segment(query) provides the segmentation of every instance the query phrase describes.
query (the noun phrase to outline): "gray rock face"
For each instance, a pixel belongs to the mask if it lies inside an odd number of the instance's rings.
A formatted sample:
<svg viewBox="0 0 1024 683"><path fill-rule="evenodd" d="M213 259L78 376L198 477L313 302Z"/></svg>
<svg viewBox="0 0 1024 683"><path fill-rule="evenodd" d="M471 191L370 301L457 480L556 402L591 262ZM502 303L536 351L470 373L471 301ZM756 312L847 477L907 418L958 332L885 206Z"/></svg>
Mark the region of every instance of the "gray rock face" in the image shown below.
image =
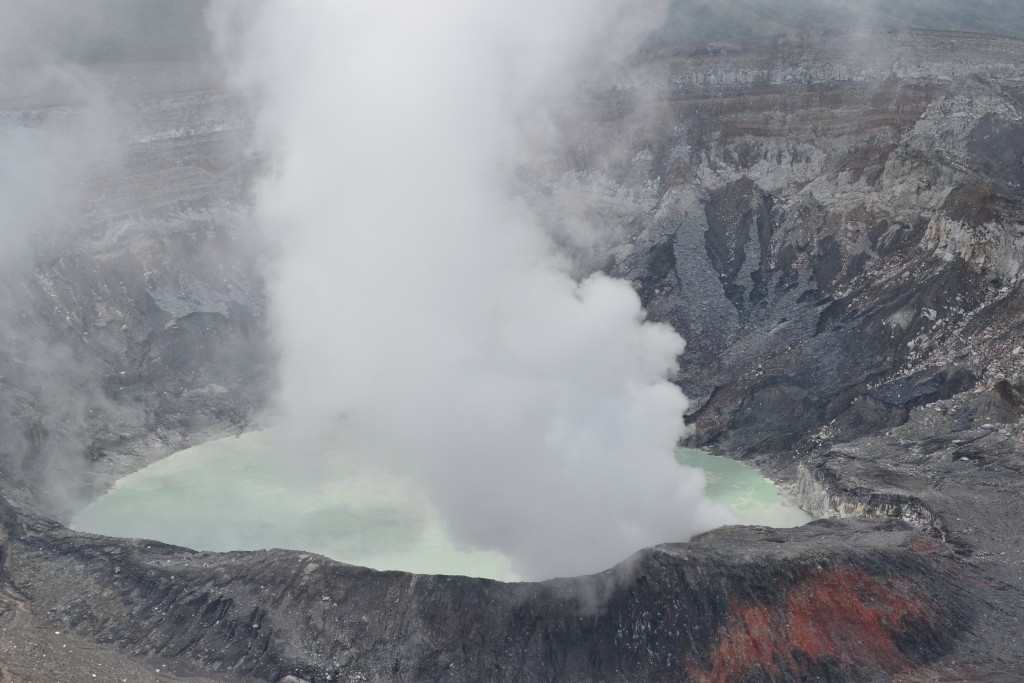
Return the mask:
<svg viewBox="0 0 1024 683"><path fill-rule="evenodd" d="M117 646L131 654L155 656L272 681L291 675L310 681L349 680L390 681L584 681L788 679L815 676L827 680L859 680L887 676L932 663L947 653L979 616L972 587L976 571L941 547L898 524L814 523L783 535L773 530L735 527L719 530L689 543L651 549L600 575L532 584L510 584L459 577L419 576L351 567L306 554L279 551L220 554L191 553L159 544L77 536L42 522L24 519L8 543L7 571L24 580L27 599L59 631ZM59 586L70 579L79 589L68 601Z"/></svg>
<svg viewBox="0 0 1024 683"><path fill-rule="evenodd" d="M671 324L689 340L678 380L693 400L693 442L752 459L823 520L796 530L727 528L683 544L653 548L600 575L529 585L375 572L292 551L218 554L75 534L52 522L120 474L206 435L242 428L253 418L271 382L261 286L246 231L246 189L260 162L245 155L247 112L208 76L180 66L118 66L104 78L131 135L104 148L71 227L47 232L31 269L0 277L0 490L15 506L1 505L0 674L30 679L43 654L72 649L50 680L90 680L91 666L121 667L142 681L197 676L218 680L452 680L565 681L688 680L1005 680L1024 673L1023 613L1024 415L1021 170L1024 135L1024 42L975 35L884 32L792 37L653 54L566 104L566 154L541 162L523 191L553 226L566 208L546 196L581 196L587 219L607 227L605 242L578 248L578 271L602 268L633 281L652 317ZM3 125L85 115L68 93L34 91L14 74L5 74ZM620 141L611 154L588 143L594 139Z"/></svg>
<svg viewBox="0 0 1024 683"><path fill-rule="evenodd" d="M622 180L623 193L638 198L609 270L634 282L652 316L671 323L689 342L679 380L695 403L692 419L696 444L716 444L735 454L794 449L827 424L836 438L853 437L903 423L913 407L951 396L995 377L993 362L1004 352L979 352L978 338L997 330L1005 345L1021 335L1020 324L1006 309L1020 297L1021 219L1018 208L1024 50L1020 42L988 36L894 32L786 37L760 43L660 54L621 76L614 91L593 90L591 127L578 135L570 159L590 159L586 141L628 129L614 165L581 164L564 172L571 179L604 175ZM659 112L658 124L629 128L638 108ZM998 365L1012 386L1024 380L1013 367Z"/></svg>
<svg viewBox="0 0 1024 683"><path fill-rule="evenodd" d="M247 186L256 162L246 154L248 119L241 101L215 88L217 77L192 65L113 66L96 77L125 138L107 141L73 180L84 186L66 213L34 227L34 266L26 271L11 260L0 265L0 377L0 430L6 435L0 445L0 494L60 518L118 476L210 432L242 428L260 402L267 382L269 355L265 335L262 286L246 225ZM26 119L44 124L58 117L72 130L95 113L61 84L27 84L25 74L4 71L7 134L26 130Z"/></svg>

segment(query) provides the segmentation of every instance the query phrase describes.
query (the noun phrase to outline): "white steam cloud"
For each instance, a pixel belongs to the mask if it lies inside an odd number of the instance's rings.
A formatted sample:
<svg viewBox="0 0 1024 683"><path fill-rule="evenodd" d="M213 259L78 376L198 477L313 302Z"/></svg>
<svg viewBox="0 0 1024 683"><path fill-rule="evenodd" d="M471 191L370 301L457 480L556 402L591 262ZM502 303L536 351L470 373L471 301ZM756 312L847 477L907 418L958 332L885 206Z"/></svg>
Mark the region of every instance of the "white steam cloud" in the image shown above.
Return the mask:
<svg viewBox="0 0 1024 683"><path fill-rule="evenodd" d="M583 65L618 58L640 37L646 14L617 0L436 0L267 0L256 5L223 1L211 17L238 78L259 105L259 138L272 167L257 190L257 214L275 246L276 260L270 281L272 313L281 354L281 407L289 418L307 425L340 417L374 426L395 454L396 464L419 480L461 542L506 553L522 577L539 578L602 570L648 544L684 540L727 519L727 513L704 497L702 473L677 466L673 456L688 401L669 380L685 342L668 326L649 322L629 284L598 274L577 283L532 211L510 191L516 170L540 146L554 141L544 112L554 97L564 95Z"/></svg>

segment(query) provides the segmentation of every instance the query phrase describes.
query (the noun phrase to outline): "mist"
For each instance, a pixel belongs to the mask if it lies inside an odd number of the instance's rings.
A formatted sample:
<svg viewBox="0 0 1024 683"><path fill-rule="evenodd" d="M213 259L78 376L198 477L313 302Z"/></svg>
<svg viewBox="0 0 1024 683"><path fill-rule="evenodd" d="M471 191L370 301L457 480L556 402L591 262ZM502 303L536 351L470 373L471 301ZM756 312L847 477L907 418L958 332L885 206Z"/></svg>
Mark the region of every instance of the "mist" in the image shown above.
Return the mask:
<svg viewBox="0 0 1024 683"><path fill-rule="evenodd" d="M166 296L147 299L135 273L141 266L130 253L157 224L168 234L182 222L173 205L162 204L161 192L195 174L195 160L179 158L159 186L149 181L161 161L149 141L156 135L182 135L186 118L154 117L151 103L187 83L214 84L199 61L211 55L203 12L205 0L0 0L0 387L0 492L11 501L30 500L36 511L66 522L106 485L104 469L117 460L138 468L129 451L133 436L147 443L138 450L159 451L153 416L131 391L141 366L129 363L136 337L152 342L142 320L154 300L173 311L173 298L195 297L177 284L190 276L223 283L228 268L204 268L203 253L196 253L183 268L169 262L164 268L180 279L166 278ZM195 201L193 216L202 216L204 208ZM150 256L162 245L150 245Z"/></svg>
<svg viewBox="0 0 1024 683"><path fill-rule="evenodd" d="M0 454L13 468L3 473L9 482L39 481L42 500L57 517L72 509L78 496L75 483L83 480L88 467L86 452L91 407L93 417L106 414L96 367L75 351L71 335L55 334L43 321L54 312L55 305L25 310L24 301L30 298L41 254L66 247L66 238L75 230L89 195L88 185L94 165L115 155L112 149L118 124L107 103L106 93L87 68L65 59L57 42L50 40L43 27L55 25L60 13L52 3L31 4L4 0L0 5L4 21L0 31L0 274L0 429L4 433Z"/></svg>
<svg viewBox="0 0 1024 683"><path fill-rule="evenodd" d="M197 61L210 58L209 41L203 23L203 10L208 0L0 0L0 64L32 65L41 63L84 64L119 62Z"/></svg>
<svg viewBox="0 0 1024 683"><path fill-rule="evenodd" d="M1014 0L977 0L969 3L958 0L671 0L666 21L646 40L645 47L674 49L713 42L750 40L754 38L796 32L812 32L826 30L918 29L980 32L1024 38L1024 5Z"/></svg>
<svg viewBox="0 0 1024 683"><path fill-rule="evenodd" d="M557 97L568 95L587 69L608 67L635 47L656 18L635 4L573 0L481 3L459 0L427 4L411 2L268 2L257 7L222 2L211 17L238 81L259 106L257 139L272 168L256 189L256 215L276 255L269 282L273 326L281 357L279 410L300 433L340 419L372 429L387 446L392 465L417 478L462 544L504 552L524 579L600 571L651 543L685 540L731 518L705 497L703 474L675 463L674 448L683 433L687 399L670 381L685 343L669 326L648 322L631 285L596 272L580 282L568 275L572 255L558 250L532 210L513 192L515 171L557 140L547 112Z"/></svg>

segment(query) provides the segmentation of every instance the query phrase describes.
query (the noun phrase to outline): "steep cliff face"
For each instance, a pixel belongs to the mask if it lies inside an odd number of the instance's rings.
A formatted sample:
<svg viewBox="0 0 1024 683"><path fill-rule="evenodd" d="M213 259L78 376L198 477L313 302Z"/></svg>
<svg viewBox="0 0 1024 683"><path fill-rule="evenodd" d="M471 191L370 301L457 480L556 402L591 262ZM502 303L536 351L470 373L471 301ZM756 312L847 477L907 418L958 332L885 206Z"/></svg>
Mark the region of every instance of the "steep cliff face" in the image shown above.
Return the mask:
<svg viewBox="0 0 1024 683"><path fill-rule="evenodd" d="M656 55L620 77L617 89L597 91L591 104L600 112L572 150L571 178L613 177L636 199L626 220L632 230L614 247L613 273L632 279L653 316L672 323L689 341L679 380L694 401L695 443L716 443L736 454L792 449L827 424L840 440L904 423L912 408L988 383L1001 371L1012 386L1024 379L998 358L1013 351L1021 323L1006 311L1019 297L1024 241L1019 207L1024 47L1017 41L972 35L884 32L793 37ZM594 161L585 139L628 130L617 158ZM643 125L632 125L641 111L654 113Z"/></svg>
<svg viewBox="0 0 1024 683"><path fill-rule="evenodd" d="M191 65L112 66L95 74L94 90L105 94L103 119L116 119L121 138L107 139L89 151L89 167L68 175L67 207L32 226L26 249L0 262L0 432L0 494L57 517L66 513L117 476L205 434L243 424L259 402L266 382L268 353L263 321L263 294L251 235L244 235L247 184L256 162L246 152L248 121L240 101L219 89L217 75ZM102 135L102 126L88 124L97 109L64 80L33 83L34 71L3 71L3 134L16 136L51 124L79 135ZM52 152L55 166L83 151L77 146ZM43 197L43 202L58 203L65 197ZM61 177L59 166L49 175Z"/></svg>
<svg viewBox="0 0 1024 683"><path fill-rule="evenodd" d="M554 226L569 206L607 230L588 242L556 234L575 248L579 272L600 268L632 280L653 318L669 322L689 340L678 380L693 400L693 441L753 460L780 480L807 509L829 519L794 530L726 528L686 544L654 548L601 575L529 585L375 572L291 552L203 554L157 544L77 535L50 521L117 475L207 434L244 427L267 393L271 353L264 328L262 290L246 230L246 189L259 162L245 154L246 110L208 78L183 67L111 67L106 88L132 135L105 147L71 228L49 233L30 271L7 271L1 283L0 490L17 508L1 505L0 673L16 680L90 681L89 673L126 671L141 682L197 676L218 680L677 680L1005 680L1024 671L1019 620L1024 617L1024 472L1024 412L1021 182L1024 153L1024 42L975 35L883 32L789 37L650 54L564 105L566 149L523 176L526 196ZM11 86L3 115L9 126L84 112L72 97Z"/></svg>

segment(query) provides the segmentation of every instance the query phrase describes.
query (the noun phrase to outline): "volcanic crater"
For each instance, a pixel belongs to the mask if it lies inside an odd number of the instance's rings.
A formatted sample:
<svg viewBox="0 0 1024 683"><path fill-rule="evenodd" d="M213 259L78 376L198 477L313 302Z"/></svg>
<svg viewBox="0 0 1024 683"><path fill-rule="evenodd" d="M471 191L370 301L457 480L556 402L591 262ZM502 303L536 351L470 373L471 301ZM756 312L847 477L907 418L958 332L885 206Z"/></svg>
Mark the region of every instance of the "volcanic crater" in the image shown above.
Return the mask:
<svg viewBox="0 0 1024 683"><path fill-rule="evenodd" d="M122 540L72 532L61 524L119 477L193 443L251 429L271 389L274 350L267 334L264 285L244 240L251 183L263 163L247 151L253 116L212 67L179 62L110 65L98 71L126 123L118 154L100 159L82 190L85 206L29 266L0 273L2 317L19 325L0 342L0 562L0 679L18 681L323 681L953 680L1008 681L1024 677L1024 371L1024 297L1020 162L1024 133L1024 42L979 34L893 30L792 35L717 45L654 50L564 105L569 152L537 174L549 188L604 182L620 191L594 211L623 232L588 265L633 282L651 318L671 324L689 342L676 381L692 400L690 443L758 466L819 520L794 529L729 526L681 543L650 548L599 574L529 584L375 571L288 550L206 554L144 540ZM70 90L29 83L14 69L0 79L3 126L74 115L83 105ZM599 156L590 141L618 139L619 153ZM638 102L657 116L633 127Z"/></svg>

